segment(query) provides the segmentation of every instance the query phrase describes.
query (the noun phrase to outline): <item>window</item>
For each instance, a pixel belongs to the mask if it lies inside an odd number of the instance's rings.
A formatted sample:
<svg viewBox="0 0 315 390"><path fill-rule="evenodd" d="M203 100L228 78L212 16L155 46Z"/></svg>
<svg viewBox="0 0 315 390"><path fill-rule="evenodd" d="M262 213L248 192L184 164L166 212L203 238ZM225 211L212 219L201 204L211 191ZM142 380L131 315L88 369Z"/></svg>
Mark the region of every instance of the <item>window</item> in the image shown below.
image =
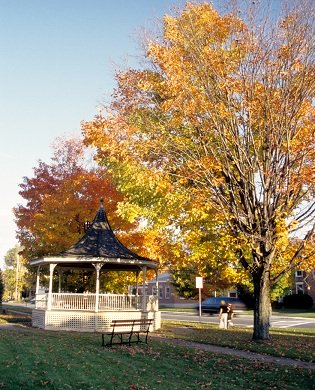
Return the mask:
<svg viewBox="0 0 315 390"><path fill-rule="evenodd" d="M303 277L303 271L299 270L296 270L295 272L295 276L298 277Z"/></svg>
<svg viewBox="0 0 315 390"><path fill-rule="evenodd" d="M171 287L167 286L165 288L165 298L168 299L170 298L170 288Z"/></svg>
<svg viewBox="0 0 315 390"><path fill-rule="evenodd" d="M304 293L304 283L302 282L297 282L296 285L296 292L297 294L302 293Z"/></svg>
<svg viewBox="0 0 315 390"><path fill-rule="evenodd" d="M159 287L159 298L161 298L162 300L163 296L163 291L162 287Z"/></svg>

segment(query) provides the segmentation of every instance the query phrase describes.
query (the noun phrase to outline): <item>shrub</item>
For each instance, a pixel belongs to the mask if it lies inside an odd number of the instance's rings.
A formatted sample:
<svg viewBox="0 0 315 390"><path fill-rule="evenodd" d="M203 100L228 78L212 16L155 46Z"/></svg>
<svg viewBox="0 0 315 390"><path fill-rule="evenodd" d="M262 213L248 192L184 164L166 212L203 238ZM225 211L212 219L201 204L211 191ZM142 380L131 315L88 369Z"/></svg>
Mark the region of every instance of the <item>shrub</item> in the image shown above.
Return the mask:
<svg viewBox="0 0 315 390"><path fill-rule="evenodd" d="M240 284L237 285L237 290L238 298L240 299L246 304L247 308L252 309L254 308L254 297L253 293L249 290L248 286Z"/></svg>
<svg viewBox="0 0 315 390"><path fill-rule="evenodd" d="M307 294L291 294L293 295L288 295L284 297L283 301L283 305L285 308L306 309L310 309L313 305L313 301L312 297Z"/></svg>

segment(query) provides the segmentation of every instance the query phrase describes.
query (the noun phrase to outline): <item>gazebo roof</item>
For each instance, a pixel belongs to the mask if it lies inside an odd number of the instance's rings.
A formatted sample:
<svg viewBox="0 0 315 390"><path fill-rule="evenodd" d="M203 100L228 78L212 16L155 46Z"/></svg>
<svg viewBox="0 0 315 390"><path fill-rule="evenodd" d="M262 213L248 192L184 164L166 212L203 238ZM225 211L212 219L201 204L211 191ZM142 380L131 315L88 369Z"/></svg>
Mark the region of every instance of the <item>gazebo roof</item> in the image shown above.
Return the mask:
<svg viewBox="0 0 315 390"><path fill-rule="evenodd" d="M158 268L158 263L136 254L123 245L118 239L111 228L107 218L103 203L103 199L101 199L101 205L93 221L82 238L68 249L56 255L34 260L29 263L32 265L41 265L53 263L65 268L88 268L93 267L92 263L99 263L103 264L103 268L114 270L137 270L145 266L151 269Z"/></svg>

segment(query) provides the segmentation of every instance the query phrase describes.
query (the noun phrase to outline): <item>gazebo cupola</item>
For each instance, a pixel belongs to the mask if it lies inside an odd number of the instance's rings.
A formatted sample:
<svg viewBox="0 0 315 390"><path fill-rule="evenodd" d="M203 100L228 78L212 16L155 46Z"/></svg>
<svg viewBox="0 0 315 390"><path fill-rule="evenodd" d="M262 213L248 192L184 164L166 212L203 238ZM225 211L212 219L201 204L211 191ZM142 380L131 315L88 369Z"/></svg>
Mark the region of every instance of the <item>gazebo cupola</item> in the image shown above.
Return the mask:
<svg viewBox="0 0 315 390"><path fill-rule="evenodd" d="M147 269L155 269L157 281L158 263L136 254L123 245L115 235L109 224L105 210L103 199L101 199L101 204L93 221L82 238L68 249L56 255L33 260L30 265L38 267L36 287L36 305L33 311L33 325L47 329L64 329L92 331L104 330L114 318L127 319L133 312L140 317L155 318L155 329L160 327L160 314L158 310L158 296L147 296L145 286ZM141 271L143 275L143 294L138 296L138 287L134 295L122 294L100 294L100 279L103 271L135 271L138 285L138 276ZM71 269L95 270L96 278L95 293L74 294L61 292L61 271ZM39 288L40 270L45 266L49 267L49 284L48 293L40 294ZM53 279L56 269L59 273L59 283L57 291L54 292ZM81 326L87 317L89 318L90 325ZM70 323L75 324L73 329Z"/></svg>

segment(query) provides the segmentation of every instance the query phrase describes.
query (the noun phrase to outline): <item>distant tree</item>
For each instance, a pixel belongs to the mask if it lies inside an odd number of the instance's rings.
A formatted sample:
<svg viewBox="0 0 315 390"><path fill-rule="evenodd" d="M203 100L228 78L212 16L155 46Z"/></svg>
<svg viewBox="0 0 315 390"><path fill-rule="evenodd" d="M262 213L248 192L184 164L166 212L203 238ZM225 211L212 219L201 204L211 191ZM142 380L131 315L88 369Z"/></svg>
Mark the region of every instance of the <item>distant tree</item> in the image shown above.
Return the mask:
<svg viewBox="0 0 315 390"><path fill-rule="evenodd" d="M171 268L171 282L179 296L189 299L190 298L195 298L197 293L195 280L196 276L199 276L195 266L190 266L180 269Z"/></svg>
<svg viewBox="0 0 315 390"><path fill-rule="evenodd" d="M3 276L5 289L4 293L5 297L9 298L10 299L14 298L15 288L16 277L16 273L14 269L6 269L2 272L3 274Z"/></svg>
<svg viewBox="0 0 315 390"><path fill-rule="evenodd" d="M17 259L18 254L21 248L18 244L13 247L9 249L6 253L4 257L4 260L6 268L10 268L11 269L16 267Z"/></svg>
<svg viewBox="0 0 315 390"><path fill-rule="evenodd" d="M5 287L6 293L11 299L14 295L15 300L20 298L20 294L23 289L23 285L30 287L30 283L27 281L27 277L28 273L25 262L25 259L22 254L22 247L18 244L8 250L4 256L5 268L3 272L3 276L5 281Z"/></svg>

